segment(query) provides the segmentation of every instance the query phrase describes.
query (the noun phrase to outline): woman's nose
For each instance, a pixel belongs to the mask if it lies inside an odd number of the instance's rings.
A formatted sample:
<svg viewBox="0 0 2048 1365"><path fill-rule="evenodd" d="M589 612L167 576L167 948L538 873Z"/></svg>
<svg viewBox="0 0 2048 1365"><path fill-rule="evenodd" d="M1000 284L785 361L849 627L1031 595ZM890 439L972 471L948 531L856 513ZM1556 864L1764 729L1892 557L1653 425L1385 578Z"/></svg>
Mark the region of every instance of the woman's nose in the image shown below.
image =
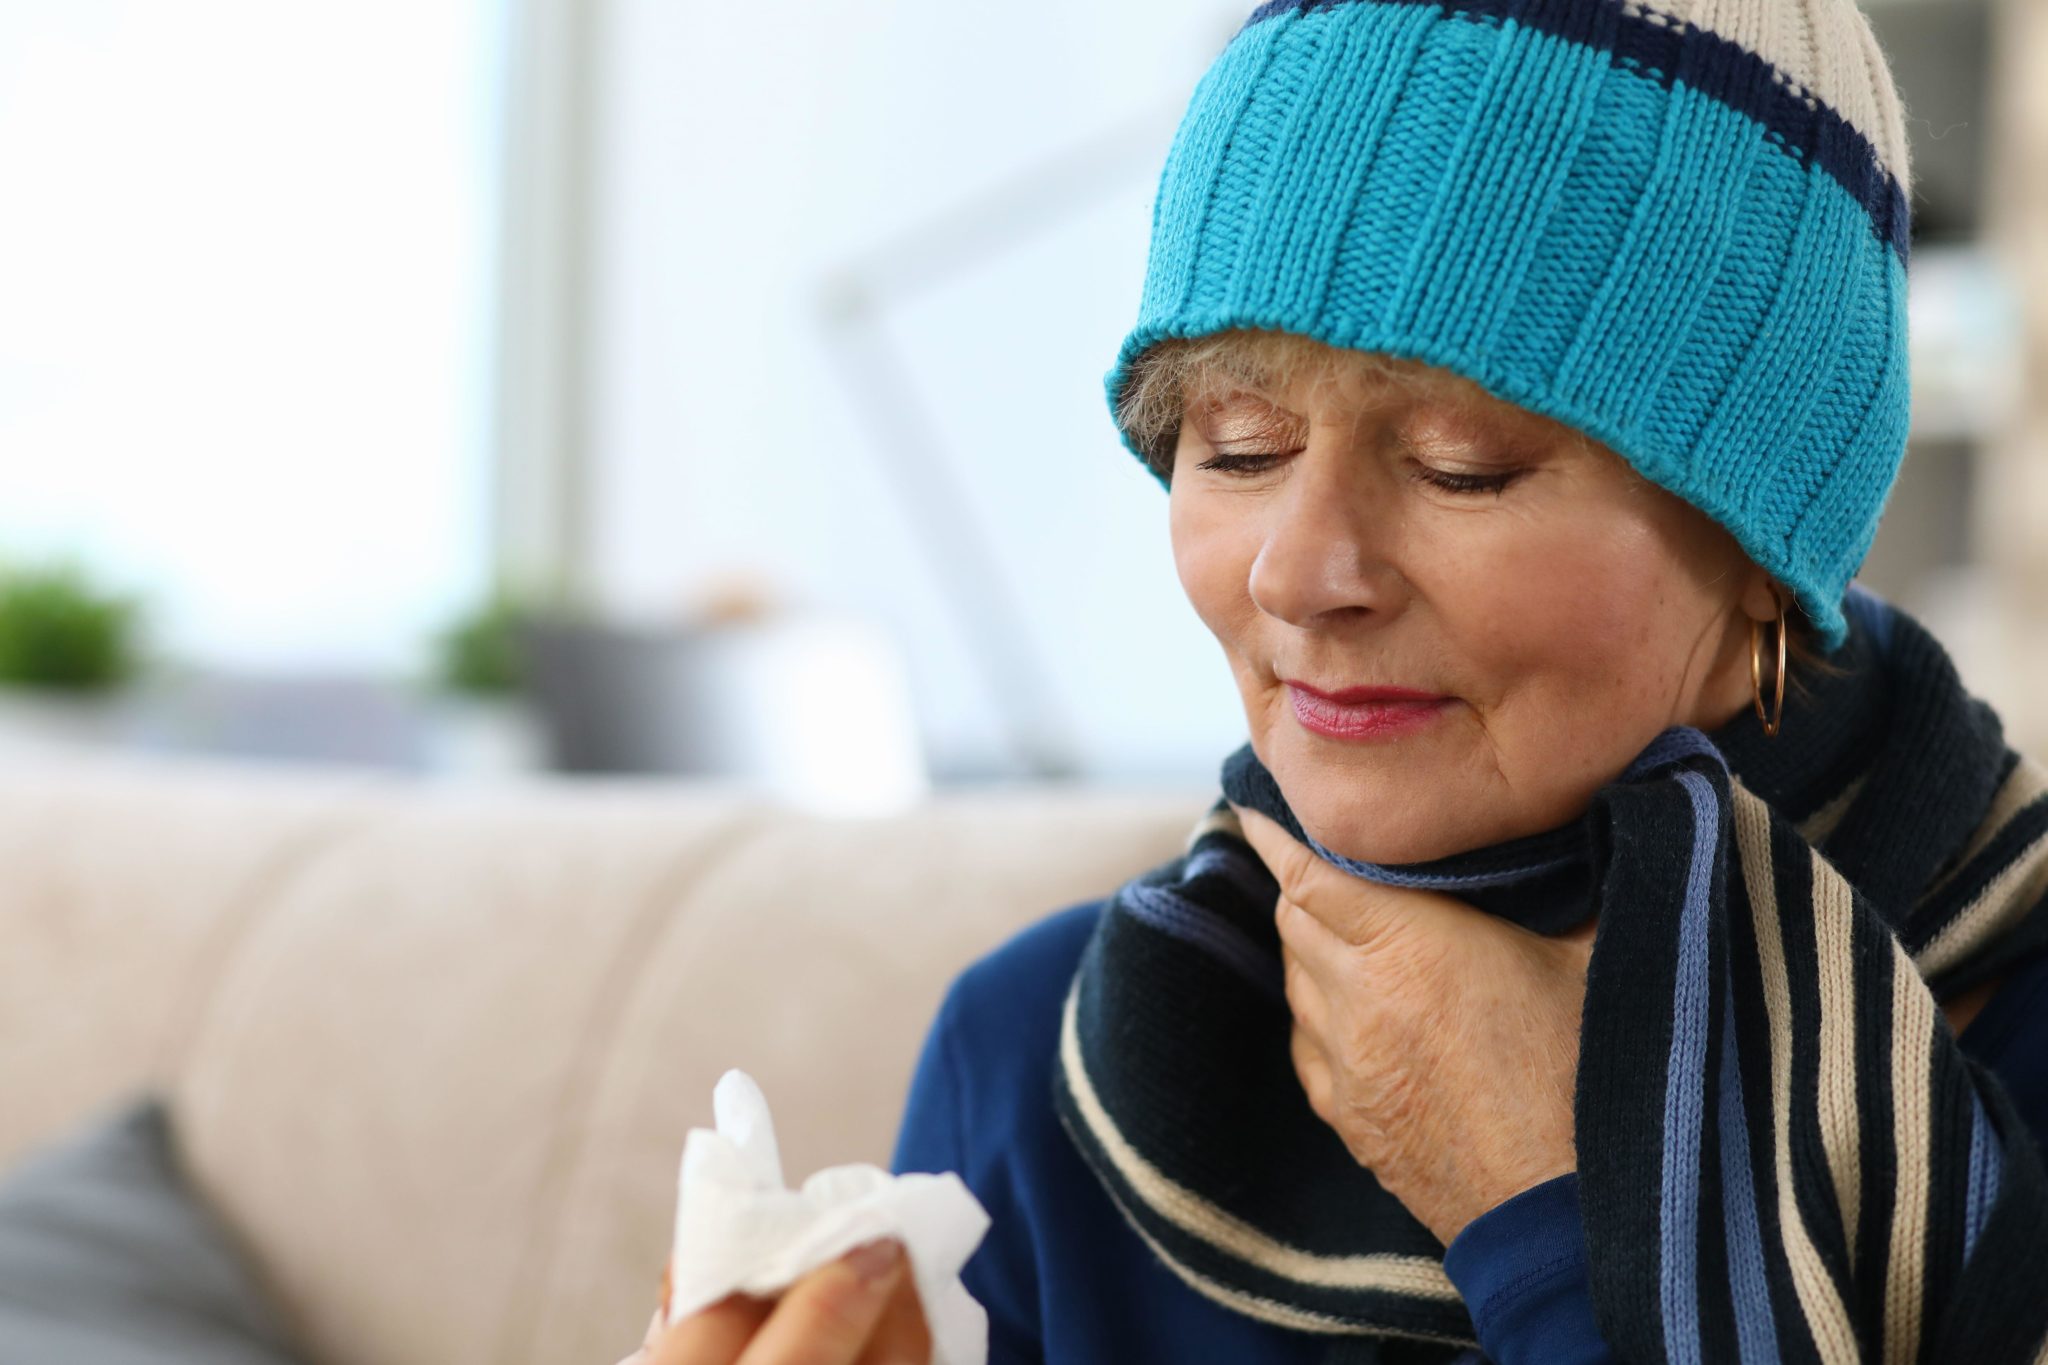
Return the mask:
<svg viewBox="0 0 2048 1365"><path fill-rule="evenodd" d="M1262 544L1250 571L1249 593L1257 606L1269 615L1304 628L1323 622L1333 614L1391 613L1401 600L1404 582L1390 555L1399 513L1394 498L1367 478L1361 453L1349 450L1334 452L1300 452L1290 476L1266 504Z"/></svg>

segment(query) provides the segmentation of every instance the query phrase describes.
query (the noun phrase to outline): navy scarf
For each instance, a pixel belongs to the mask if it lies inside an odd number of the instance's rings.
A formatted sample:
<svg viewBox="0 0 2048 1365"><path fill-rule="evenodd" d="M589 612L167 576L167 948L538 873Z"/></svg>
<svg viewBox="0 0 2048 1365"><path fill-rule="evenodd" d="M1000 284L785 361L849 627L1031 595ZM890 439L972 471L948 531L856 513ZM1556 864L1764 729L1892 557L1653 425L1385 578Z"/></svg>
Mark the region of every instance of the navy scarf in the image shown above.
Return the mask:
<svg viewBox="0 0 2048 1365"><path fill-rule="evenodd" d="M1440 890L1543 934L1563 931L1597 913L1575 1097L1578 1176L1597 1319L1606 1342L1626 1361L2032 1361L2048 1333L2048 1183L2039 1154L1994 1077L1959 1051L1938 1004L2048 949L2048 773L2006 746L1995 714L1965 692L1941 646L1908 616L1857 590L1840 674L1788 693L1784 732L1770 740L1748 713L1717 732L1667 730L1568 827L1425 864L1375 867L1316 848L1329 862L1370 881ZM1442 1270L1442 1247L1313 1114L1293 1071L1274 910L1278 886L1245 842L1227 802L1259 811L1312 844L1249 745L1225 762L1219 799L1178 857L1119 888L1102 915L1067 997L1053 1098L1067 1132L1135 1229L1167 1265L1205 1295L1274 1325L1333 1337L1333 1359L1441 1361L1476 1343L1468 1313Z"/></svg>

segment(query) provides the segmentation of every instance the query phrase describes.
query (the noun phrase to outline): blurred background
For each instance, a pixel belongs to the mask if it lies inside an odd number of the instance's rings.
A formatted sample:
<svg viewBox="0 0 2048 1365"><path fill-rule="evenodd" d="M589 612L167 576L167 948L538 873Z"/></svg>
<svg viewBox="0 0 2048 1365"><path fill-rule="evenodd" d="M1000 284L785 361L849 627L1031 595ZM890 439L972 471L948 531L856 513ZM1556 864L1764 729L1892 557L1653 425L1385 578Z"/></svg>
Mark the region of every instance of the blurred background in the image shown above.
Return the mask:
<svg viewBox="0 0 2048 1365"><path fill-rule="evenodd" d="M934 0L811 0L802 14L675 0L0 0L0 760L56 748L191 753L500 780L551 771L720 775L825 811L886 813L940 786L1038 780L1201 787L1243 735L1231 677L1172 575L1162 492L1114 438L1100 380L1137 305L1154 179L1192 83L1249 10L1248 0L1050 0L1032 7L971 7ZM1864 0L1906 97L1915 166L1914 447L1863 581L1927 619L2027 748L2048 743L2048 178L2048 7L2035 0Z"/></svg>

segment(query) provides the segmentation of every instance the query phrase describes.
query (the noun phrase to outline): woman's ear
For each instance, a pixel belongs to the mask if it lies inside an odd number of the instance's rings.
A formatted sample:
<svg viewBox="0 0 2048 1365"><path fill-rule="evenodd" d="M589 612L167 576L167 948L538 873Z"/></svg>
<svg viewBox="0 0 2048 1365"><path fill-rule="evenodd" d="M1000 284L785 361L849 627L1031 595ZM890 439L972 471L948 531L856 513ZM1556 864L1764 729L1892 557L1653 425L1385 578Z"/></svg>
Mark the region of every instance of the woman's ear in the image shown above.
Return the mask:
<svg viewBox="0 0 2048 1365"><path fill-rule="evenodd" d="M1794 596L1774 580L1767 570L1752 564L1748 569L1740 602L1744 614L1754 621L1766 623L1775 621L1783 610L1789 610Z"/></svg>

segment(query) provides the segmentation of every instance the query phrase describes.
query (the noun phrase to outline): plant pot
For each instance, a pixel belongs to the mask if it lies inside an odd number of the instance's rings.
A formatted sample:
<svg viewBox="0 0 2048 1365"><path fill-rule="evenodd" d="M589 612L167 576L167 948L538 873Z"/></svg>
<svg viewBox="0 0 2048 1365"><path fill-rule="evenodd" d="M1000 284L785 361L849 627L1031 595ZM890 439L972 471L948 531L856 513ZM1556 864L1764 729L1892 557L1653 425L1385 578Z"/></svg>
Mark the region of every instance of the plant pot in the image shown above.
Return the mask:
<svg viewBox="0 0 2048 1365"><path fill-rule="evenodd" d="M529 705L522 698L442 693L424 707L424 766L430 774L454 778L491 778L514 777L542 772L547 766L547 737Z"/></svg>
<svg viewBox="0 0 2048 1365"><path fill-rule="evenodd" d="M929 787L904 669L888 639L865 621L796 613L760 621L685 629L637 629L588 623L537 623L525 633L530 682L548 733L553 766L566 772L688 775L750 784L799 806L829 814L868 815L898 811L924 797Z"/></svg>
<svg viewBox="0 0 2048 1365"><path fill-rule="evenodd" d="M132 728L132 703L127 692L77 693L51 689L0 687L0 762L24 761L114 749L123 746Z"/></svg>

